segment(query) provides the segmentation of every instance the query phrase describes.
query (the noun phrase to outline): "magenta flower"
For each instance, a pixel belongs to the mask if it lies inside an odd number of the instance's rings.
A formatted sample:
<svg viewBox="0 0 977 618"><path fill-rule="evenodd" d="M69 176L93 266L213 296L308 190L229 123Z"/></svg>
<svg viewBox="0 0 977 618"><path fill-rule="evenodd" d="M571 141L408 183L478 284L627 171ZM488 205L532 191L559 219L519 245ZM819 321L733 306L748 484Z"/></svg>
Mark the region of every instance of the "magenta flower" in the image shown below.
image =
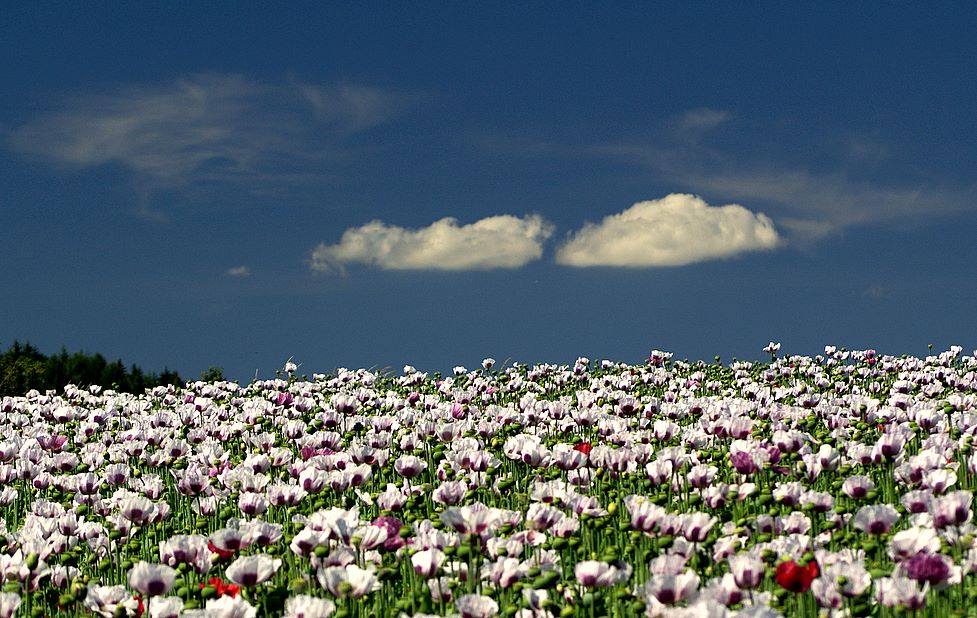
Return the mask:
<svg viewBox="0 0 977 618"><path fill-rule="evenodd" d="M930 584L936 586L948 580L951 574L952 562L947 556L926 552L920 552L900 565L909 579Z"/></svg>
<svg viewBox="0 0 977 618"><path fill-rule="evenodd" d="M740 451L730 454L730 461L737 472L748 475L756 473L760 469L751 454L745 451Z"/></svg>
<svg viewBox="0 0 977 618"><path fill-rule="evenodd" d="M384 550L393 551L405 545L405 541L400 536L400 531L403 526L401 520L391 516L380 516L373 520L372 525L385 529L387 533L387 537L383 544Z"/></svg>
<svg viewBox="0 0 977 618"><path fill-rule="evenodd" d="M36 439L41 448L47 451L56 452L60 451L68 441L68 436L62 435L57 435L53 436L38 436Z"/></svg>

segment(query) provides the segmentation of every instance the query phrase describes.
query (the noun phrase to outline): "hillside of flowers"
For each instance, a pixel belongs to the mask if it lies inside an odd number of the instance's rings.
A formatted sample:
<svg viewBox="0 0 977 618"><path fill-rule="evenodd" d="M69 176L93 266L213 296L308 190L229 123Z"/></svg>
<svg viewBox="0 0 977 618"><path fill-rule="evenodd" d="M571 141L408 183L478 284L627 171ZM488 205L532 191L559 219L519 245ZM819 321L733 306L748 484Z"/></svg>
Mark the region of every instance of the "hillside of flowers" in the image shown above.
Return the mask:
<svg viewBox="0 0 977 618"><path fill-rule="evenodd" d="M769 344L770 362L688 363L656 350L640 365L578 359L573 365L498 366L488 358L474 371L458 366L450 376L430 375L407 365L400 373L345 370L307 377L290 361L276 378L244 385L223 381L161 386L134 395L93 386L2 398L0 411L0 616L383 618L405 616L607 617L962 616L977 605L977 554L972 504L977 475L974 435L977 430L977 360L957 347L926 359L828 347L817 357L780 355L779 344Z"/></svg>

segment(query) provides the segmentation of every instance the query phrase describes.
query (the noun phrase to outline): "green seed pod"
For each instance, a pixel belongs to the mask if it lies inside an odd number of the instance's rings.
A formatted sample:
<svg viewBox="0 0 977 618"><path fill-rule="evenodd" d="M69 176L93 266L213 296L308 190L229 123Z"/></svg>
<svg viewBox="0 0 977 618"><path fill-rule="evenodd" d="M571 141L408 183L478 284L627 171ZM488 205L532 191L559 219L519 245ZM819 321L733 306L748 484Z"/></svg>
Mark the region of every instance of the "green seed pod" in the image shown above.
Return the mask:
<svg viewBox="0 0 977 618"><path fill-rule="evenodd" d="M616 561L619 557L616 549L612 547L606 550L600 554L599 560L608 563Z"/></svg>
<svg viewBox="0 0 977 618"><path fill-rule="evenodd" d="M547 571L534 579L531 586L536 589L545 589L553 587L560 580L560 573L556 571Z"/></svg>
<svg viewBox="0 0 977 618"><path fill-rule="evenodd" d="M210 585L204 587L201 591L201 598L205 600L211 599L217 597L217 589Z"/></svg>

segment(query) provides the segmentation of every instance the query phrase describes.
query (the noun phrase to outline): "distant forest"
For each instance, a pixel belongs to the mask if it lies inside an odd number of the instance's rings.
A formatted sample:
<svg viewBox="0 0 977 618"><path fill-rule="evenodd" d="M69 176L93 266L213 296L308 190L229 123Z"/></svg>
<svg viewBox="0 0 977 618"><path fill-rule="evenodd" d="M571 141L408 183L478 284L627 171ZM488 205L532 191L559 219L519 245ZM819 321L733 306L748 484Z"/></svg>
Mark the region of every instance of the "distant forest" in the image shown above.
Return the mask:
<svg viewBox="0 0 977 618"><path fill-rule="evenodd" d="M185 383L176 372L165 369L159 374L145 372L135 364L126 369L120 359L110 363L102 354L89 354L81 352L70 354L62 347L60 353L49 356L44 355L33 345L15 341L0 357L0 395L23 395L33 389L43 392L47 390L62 390L68 383L84 388L95 385L124 392L141 393L147 388L168 384L181 385Z"/></svg>

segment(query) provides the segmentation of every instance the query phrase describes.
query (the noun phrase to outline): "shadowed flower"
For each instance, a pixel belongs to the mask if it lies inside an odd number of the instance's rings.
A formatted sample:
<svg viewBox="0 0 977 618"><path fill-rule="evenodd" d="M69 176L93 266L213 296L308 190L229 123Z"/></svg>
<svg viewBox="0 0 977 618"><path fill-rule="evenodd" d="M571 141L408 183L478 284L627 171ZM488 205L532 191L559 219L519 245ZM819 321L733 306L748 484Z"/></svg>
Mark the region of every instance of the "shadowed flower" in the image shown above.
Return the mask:
<svg viewBox="0 0 977 618"><path fill-rule="evenodd" d="M0 618L11 618L16 614L17 610L21 604L21 599L19 595L13 592L0 592Z"/></svg>
<svg viewBox="0 0 977 618"><path fill-rule="evenodd" d="M926 552L920 552L900 565L908 578L920 582L925 582L934 586L941 584L950 578L953 563L948 556Z"/></svg>
<svg viewBox="0 0 977 618"><path fill-rule="evenodd" d="M743 451L732 452L730 456L730 461L735 470L740 473L749 475L755 473L760 469L753 457L749 452Z"/></svg>

